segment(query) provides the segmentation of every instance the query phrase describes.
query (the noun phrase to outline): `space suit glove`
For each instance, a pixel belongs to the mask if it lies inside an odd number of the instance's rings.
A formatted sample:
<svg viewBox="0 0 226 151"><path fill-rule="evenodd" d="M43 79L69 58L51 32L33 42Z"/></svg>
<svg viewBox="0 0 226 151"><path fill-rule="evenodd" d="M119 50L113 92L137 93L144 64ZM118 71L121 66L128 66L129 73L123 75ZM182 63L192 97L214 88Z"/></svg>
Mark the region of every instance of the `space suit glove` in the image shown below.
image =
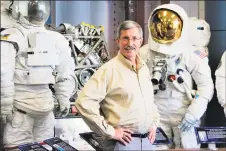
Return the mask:
<svg viewBox="0 0 226 151"><path fill-rule="evenodd" d="M66 117L68 115L70 107L70 101L69 100L67 101L58 101L59 105L56 110L55 113L57 117Z"/></svg>
<svg viewBox="0 0 226 151"><path fill-rule="evenodd" d="M1 114L1 119L4 125L5 124L8 122L11 122L13 117L12 114L13 113L8 113L10 114Z"/></svg>
<svg viewBox="0 0 226 151"><path fill-rule="evenodd" d="M182 132L186 132L191 130L191 128L193 128L198 121L195 117L190 114L187 113L183 119L181 123L178 127Z"/></svg>

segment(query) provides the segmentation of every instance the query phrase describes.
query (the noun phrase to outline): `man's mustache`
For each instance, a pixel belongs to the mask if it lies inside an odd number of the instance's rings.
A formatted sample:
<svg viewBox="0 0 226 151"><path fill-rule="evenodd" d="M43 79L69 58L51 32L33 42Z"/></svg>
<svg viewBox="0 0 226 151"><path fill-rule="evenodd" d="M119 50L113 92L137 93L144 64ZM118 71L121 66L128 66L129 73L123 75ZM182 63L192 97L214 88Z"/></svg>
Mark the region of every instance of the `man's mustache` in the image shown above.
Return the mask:
<svg viewBox="0 0 226 151"><path fill-rule="evenodd" d="M126 50L136 50L136 46L132 46L128 45L123 48Z"/></svg>

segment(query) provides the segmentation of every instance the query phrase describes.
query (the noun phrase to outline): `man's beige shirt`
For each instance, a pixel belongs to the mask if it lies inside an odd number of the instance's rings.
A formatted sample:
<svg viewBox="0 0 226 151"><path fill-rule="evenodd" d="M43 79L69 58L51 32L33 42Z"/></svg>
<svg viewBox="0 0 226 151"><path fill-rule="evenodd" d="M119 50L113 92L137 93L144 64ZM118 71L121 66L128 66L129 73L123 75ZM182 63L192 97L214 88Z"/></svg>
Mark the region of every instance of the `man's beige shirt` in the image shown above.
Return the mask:
<svg viewBox="0 0 226 151"><path fill-rule="evenodd" d="M79 95L76 101L76 107L86 123L87 123L91 130L105 136L112 137L114 136L115 132L114 128L119 127L125 127L130 129L136 133L146 133L152 127L158 126L159 120L159 115L157 111L157 107L154 103L154 98L153 89L149 72L149 70L145 63L137 55L137 67L138 71L135 70L131 64L120 52L116 57L112 59L99 68L86 84Z"/></svg>

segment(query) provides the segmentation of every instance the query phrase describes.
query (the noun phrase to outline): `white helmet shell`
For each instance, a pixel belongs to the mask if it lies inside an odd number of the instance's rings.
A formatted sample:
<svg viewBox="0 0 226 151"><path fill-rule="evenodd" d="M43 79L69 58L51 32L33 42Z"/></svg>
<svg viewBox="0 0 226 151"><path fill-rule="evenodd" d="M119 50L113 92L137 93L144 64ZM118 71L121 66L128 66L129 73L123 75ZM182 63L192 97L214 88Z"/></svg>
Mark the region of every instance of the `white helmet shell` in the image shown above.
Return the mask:
<svg viewBox="0 0 226 151"><path fill-rule="evenodd" d="M204 20L198 19L195 17L191 18L189 18L189 40L193 46L202 47L207 47L209 43L211 35L210 28L209 24Z"/></svg>

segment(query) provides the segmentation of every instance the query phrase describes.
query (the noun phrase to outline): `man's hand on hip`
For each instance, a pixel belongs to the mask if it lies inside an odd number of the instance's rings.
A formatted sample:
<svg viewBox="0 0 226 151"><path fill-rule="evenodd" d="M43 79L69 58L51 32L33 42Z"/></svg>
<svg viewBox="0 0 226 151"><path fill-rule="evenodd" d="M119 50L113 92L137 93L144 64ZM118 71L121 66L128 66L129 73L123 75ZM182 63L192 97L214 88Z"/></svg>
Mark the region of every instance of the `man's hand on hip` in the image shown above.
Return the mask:
<svg viewBox="0 0 226 151"><path fill-rule="evenodd" d="M114 135L113 139L117 140L123 144L123 145L127 145L126 144L131 142L132 140L131 134L134 133L130 130L125 128L119 128L121 127L115 129L115 137Z"/></svg>
<svg viewBox="0 0 226 151"><path fill-rule="evenodd" d="M153 127L149 129L149 134L148 138L151 144L153 144L155 140L156 136L156 127Z"/></svg>

